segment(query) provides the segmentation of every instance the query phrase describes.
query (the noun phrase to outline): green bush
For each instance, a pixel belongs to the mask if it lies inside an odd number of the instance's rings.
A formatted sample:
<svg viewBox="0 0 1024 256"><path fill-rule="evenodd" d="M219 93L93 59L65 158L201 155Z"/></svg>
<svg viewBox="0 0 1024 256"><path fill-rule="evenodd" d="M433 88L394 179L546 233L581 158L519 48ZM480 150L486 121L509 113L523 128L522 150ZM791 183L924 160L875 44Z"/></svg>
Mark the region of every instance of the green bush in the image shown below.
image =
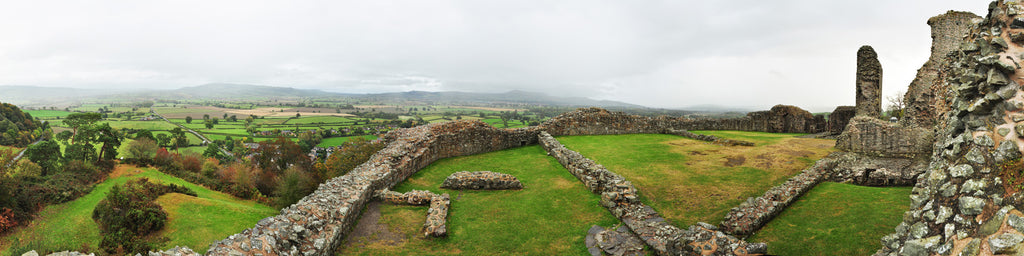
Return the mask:
<svg viewBox="0 0 1024 256"><path fill-rule="evenodd" d="M161 195L168 193L181 193L196 196L195 192L185 187L174 184L164 185L151 183L145 178L125 182L123 189L120 185L112 187L109 194L97 205L93 212L92 217L99 225L102 237L99 248L108 253L145 253L154 248L152 241L146 241L146 236L163 228L167 219L167 213L154 200Z"/></svg>

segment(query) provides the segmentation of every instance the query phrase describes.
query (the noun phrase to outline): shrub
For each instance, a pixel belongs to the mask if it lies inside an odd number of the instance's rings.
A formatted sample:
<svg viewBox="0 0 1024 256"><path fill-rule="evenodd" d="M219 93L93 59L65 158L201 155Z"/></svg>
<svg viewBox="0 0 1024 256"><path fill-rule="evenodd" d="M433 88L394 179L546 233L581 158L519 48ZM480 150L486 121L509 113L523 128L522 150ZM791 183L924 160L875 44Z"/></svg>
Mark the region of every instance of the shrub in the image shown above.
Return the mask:
<svg viewBox="0 0 1024 256"><path fill-rule="evenodd" d="M175 156L176 162L180 163L183 170L189 172L193 174L198 174L202 170L203 164L203 157L197 154L193 153L189 153L185 154L176 154Z"/></svg>
<svg viewBox="0 0 1024 256"><path fill-rule="evenodd" d="M174 161L174 159L170 152L169 152L165 149L161 148L156 151L156 152L153 158L153 163L156 165L160 166L164 166L172 164Z"/></svg>
<svg viewBox="0 0 1024 256"><path fill-rule="evenodd" d="M308 173L296 167L293 167L286 170L282 178L278 179L276 186L275 193L277 197L276 203L278 207L283 208L295 203L312 192L314 187L313 180Z"/></svg>
<svg viewBox="0 0 1024 256"><path fill-rule="evenodd" d="M153 201L162 194L174 192L196 196L195 192L182 186L174 185L163 185L151 183L145 178L128 181L123 187L114 185L109 193L96 207L93 212L92 217L99 225L102 236L99 248L108 253L119 253L123 252L136 253L145 253L153 248L152 244L144 239L147 235L163 228L167 219L167 215L159 205Z"/></svg>
<svg viewBox="0 0 1024 256"><path fill-rule="evenodd" d="M136 164L142 166L146 166L152 164L156 155L159 150L159 147L154 140L152 140L147 137L141 137L128 143L126 154L127 158L124 160L128 163Z"/></svg>
<svg viewBox="0 0 1024 256"><path fill-rule="evenodd" d="M0 208L0 234L1 234L14 227L18 225L18 223L15 219L15 217L12 209L8 208Z"/></svg>

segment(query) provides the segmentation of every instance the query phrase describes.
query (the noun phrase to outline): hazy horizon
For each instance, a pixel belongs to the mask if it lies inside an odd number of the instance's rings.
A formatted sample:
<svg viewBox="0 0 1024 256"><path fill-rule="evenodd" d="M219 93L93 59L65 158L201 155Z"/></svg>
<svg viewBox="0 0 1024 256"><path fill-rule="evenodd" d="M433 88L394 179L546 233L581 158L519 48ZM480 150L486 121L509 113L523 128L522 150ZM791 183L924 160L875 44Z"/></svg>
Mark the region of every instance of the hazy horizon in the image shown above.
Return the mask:
<svg viewBox="0 0 1024 256"><path fill-rule="evenodd" d="M829 111L836 105L853 105L856 50L862 45L873 45L883 66L885 97L905 90L929 55L931 39L927 18L952 10L967 11L984 16L988 1L892 1L826 2L790 0L786 1L680 2L646 2L642 5L611 1L573 1L552 3L449 1L312 2L215 1L144 2L122 1L79 2L41 1L7 3L0 11L6 22L0 24L0 33L11 39L0 42L0 85L117 89L173 89L213 83L250 84L356 94L412 91L455 91L497 93L519 90L565 97L582 97L674 109L707 104L765 110L775 104L795 105L813 111Z"/></svg>

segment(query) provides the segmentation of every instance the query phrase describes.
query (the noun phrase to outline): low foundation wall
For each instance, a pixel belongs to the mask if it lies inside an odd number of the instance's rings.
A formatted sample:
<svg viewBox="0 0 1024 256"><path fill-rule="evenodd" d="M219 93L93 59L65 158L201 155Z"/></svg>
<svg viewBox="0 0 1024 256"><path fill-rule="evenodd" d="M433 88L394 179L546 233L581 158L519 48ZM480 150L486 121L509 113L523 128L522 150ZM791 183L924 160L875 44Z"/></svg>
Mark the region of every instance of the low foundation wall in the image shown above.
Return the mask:
<svg viewBox="0 0 1024 256"><path fill-rule="evenodd" d="M835 161L829 158L817 161L814 166L789 179L785 182L768 190L764 195L756 198L749 198L738 206L731 209L720 225L723 232L740 237L745 237L760 229L764 225L780 213L802 195L824 180L826 173L836 165Z"/></svg>
<svg viewBox="0 0 1024 256"><path fill-rule="evenodd" d="M539 142L549 155L555 158L572 174L585 184L590 191L601 196L601 204L625 224L659 255L738 255L767 253L765 244L749 244L744 241L717 232L716 227L702 223L684 230L670 224L649 206L639 201L636 188L623 177L606 169L602 166L574 151L568 149L546 132L540 132Z"/></svg>

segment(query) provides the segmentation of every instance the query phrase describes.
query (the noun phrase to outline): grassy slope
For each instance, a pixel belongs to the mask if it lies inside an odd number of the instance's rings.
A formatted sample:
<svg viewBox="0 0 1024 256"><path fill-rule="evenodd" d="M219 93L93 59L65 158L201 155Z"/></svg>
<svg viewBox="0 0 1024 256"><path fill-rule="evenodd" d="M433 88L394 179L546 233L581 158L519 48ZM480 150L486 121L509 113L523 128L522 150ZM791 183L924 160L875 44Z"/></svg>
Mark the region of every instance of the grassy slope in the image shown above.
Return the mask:
<svg viewBox="0 0 1024 256"><path fill-rule="evenodd" d="M169 220L161 234L170 239L169 245L187 246L202 253L212 241L219 240L253 226L259 219L276 214L276 210L268 206L238 199L185 181L149 168L138 168L123 166L124 170L115 172L112 177L97 185L92 192L76 200L62 204L46 207L32 223L1 239L2 249L0 255L20 255L29 250L46 251L79 250L85 247L96 249L100 238L97 224L91 219L92 211L101 199L106 196L112 186L125 183L129 179L144 177L166 183L182 184L196 191L199 197L195 198L178 194L165 195L157 200L168 212Z"/></svg>
<svg viewBox="0 0 1024 256"><path fill-rule="evenodd" d="M870 255L878 249L880 236L893 232L892 228L900 222L909 202L910 187L872 187L826 182L814 188L775 218L748 240L769 243L769 253L780 255Z"/></svg>
<svg viewBox="0 0 1024 256"><path fill-rule="evenodd" d="M685 227L700 222L718 224L730 209L749 197L759 196L767 190L794 175L831 151L833 142L828 140L792 138L791 134L750 133L744 132L716 132L718 136L756 142L756 147L727 147L671 135L655 134L645 134L559 137L558 139L569 148L577 151L632 181L640 192L642 201L654 208L676 226ZM725 166L729 158L736 159L743 158L742 163L732 167Z"/></svg>
<svg viewBox="0 0 1024 256"><path fill-rule="evenodd" d="M360 240L339 250L343 255L447 255L451 254L480 255L508 254L517 255L586 255L583 239L588 228L595 224L606 226L614 225L619 222L606 210L599 205L599 197L591 193L553 158L547 156L539 146L530 146L478 155L443 159L423 169L396 187L396 191L404 192L414 189L428 190L438 193L450 193L453 199L447 225L449 232L448 238L432 239L423 239L419 231L425 221L426 207L382 205L380 222L389 225L391 230L404 234L406 240L396 245ZM481 171L482 169L515 175L526 187L519 191L452 191L437 188L449 174L459 171Z"/></svg>

